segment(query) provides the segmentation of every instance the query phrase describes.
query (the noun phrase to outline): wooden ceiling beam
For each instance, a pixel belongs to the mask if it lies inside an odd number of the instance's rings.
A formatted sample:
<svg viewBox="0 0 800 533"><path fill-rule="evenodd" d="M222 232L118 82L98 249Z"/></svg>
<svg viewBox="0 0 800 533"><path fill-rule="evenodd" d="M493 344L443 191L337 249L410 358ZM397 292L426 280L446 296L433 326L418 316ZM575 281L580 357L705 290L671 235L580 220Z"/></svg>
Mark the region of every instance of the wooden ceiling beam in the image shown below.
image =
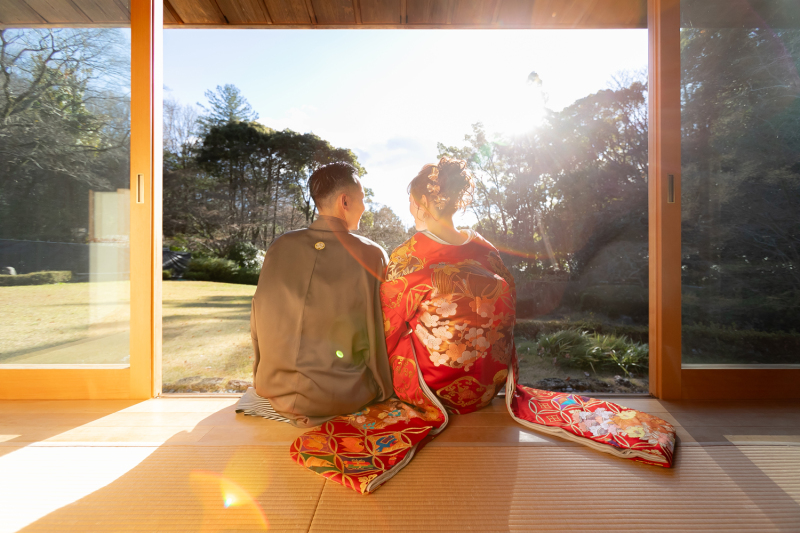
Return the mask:
<svg viewBox="0 0 800 533"><path fill-rule="evenodd" d="M496 26L498 23L499 18L503 0L495 0L495 3L491 22L492 26Z"/></svg>
<svg viewBox="0 0 800 533"><path fill-rule="evenodd" d="M274 25L283 25L310 24L314 23L309 13L308 7L305 2L296 0L265 0L265 5L272 20Z"/></svg>
<svg viewBox="0 0 800 533"><path fill-rule="evenodd" d="M317 24L317 20L313 5L312 4L312 0L305 0L305 3L308 15L310 20L311 20L312 24Z"/></svg>
<svg viewBox="0 0 800 533"><path fill-rule="evenodd" d="M353 0L311 0L316 19L317 24L346 25L357 25Z"/></svg>
<svg viewBox="0 0 800 533"><path fill-rule="evenodd" d="M93 22L77 5L70 0L27 0L27 5L39 15L43 19L47 22L55 24L62 23L72 23L85 24Z"/></svg>
<svg viewBox="0 0 800 533"><path fill-rule="evenodd" d="M214 0L168 0L180 18L186 24L203 24L228 25L229 22L218 5Z"/></svg>
<svg viewBox="0 0 800 533"><path fill-rule="evenodd" d="M215 0L219 8L229 23L233 25L244 24L264 24L271 25L272 21L265 4L262 0Z"/></svg>
<svg viewBox="0 0 800 533"><path fill-rule="evenodd" d="M165 25L171 22L175 24L181 25L185 24L168 0L163 0L164 10L164 23Z"/></svg>
<svg viewBox="0 0 800 533"><path fill-rule="evenodd" d="M115 22L123 24L129 23L130 19L130 7L114 0L72 0L75 5L86 15L88 21L93 22L104 22L111 23Z"/></svg>
<svg viewBox="0 0 800 533"><path fill-rule="evenodd" d="M354 9L357 8L356 15L357 24L361 25L366 24L402 24L404 20L404 16L402 12L403 4L400 0L354 0Z"/></svg>
<svg viewBox="0 0 800 533"><path fill-rule="evenodd" d="M19 2L15 0L0 0L0 24L7 25L14 25L27 23L40 24L44 24L48 21L27 4L23 2Z"/></svg>
<svg viewBox="0 0 800 533"><path fill-rule="evenodd" d="M646 28L646 0L242 0L164 0L164 22L167 27L200 28L307 28L449 28L453 29L492 28ZM0 0L0 26L126 26L129 18L129 0ZM709 24L711 10L716 12L723 25L739 23L718 9L709 9L704 2L719 6L723 0L685 0L699 16L688 18L696 25ZM759 11L772 19L779 18L762 7ZM761 0L746 0L755 5L766 4ZM793 17L782 17L783 24Z"/></svg>

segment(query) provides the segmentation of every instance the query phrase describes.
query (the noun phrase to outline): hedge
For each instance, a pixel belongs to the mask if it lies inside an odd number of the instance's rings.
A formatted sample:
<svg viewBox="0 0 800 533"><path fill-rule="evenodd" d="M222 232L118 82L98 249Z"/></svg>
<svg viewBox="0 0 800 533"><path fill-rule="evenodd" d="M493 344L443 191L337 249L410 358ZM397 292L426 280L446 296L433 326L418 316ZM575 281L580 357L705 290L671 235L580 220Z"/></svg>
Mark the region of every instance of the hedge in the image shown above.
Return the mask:
<svg viewBox="0 0 800 533"><path fill-rule="evenodd" d="M205 281L240 284L257 285L259 275L258 271L239 268L234 262L226 259L200 257L191 259L188 268L183 277L187 280L198 281Z"/></svg>
<svg viewBox="0 0 800 533"><path fill-rule="evenodd" d="M72 276L72 271L43 271L26 274L14 275L0 275L0 286L15 286L38 285L61 283L71 282Z"/></svg>

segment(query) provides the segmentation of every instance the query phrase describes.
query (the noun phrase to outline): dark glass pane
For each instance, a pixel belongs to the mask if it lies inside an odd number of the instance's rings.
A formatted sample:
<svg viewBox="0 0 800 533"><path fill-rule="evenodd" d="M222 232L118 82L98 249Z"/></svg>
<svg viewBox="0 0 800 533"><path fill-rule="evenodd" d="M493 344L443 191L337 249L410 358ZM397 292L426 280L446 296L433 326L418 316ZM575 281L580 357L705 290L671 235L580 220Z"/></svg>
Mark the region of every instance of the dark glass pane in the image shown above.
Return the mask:
<svg viewBox="0 0 800 533"><path fill-rule="evenodd" d="M726 2L724 11L711 12L709 3L684 0L682 4L681 56L682 78L682 262L683 364L800 364L800 127L800 4L794 1Z"/></svg>

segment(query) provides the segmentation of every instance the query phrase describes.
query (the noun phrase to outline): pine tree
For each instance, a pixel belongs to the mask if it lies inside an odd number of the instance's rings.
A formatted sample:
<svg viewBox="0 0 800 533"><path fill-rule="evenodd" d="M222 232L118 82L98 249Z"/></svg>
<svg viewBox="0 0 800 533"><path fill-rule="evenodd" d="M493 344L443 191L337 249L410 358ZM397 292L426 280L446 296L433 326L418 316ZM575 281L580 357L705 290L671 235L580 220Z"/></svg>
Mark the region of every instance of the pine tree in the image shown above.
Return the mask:
<svg viewBox="0 0 800 533"><path fill-rule="evenodd" d="M198 122L201 132L208 132L213 127L238 122L248 122L258 120L258 114L254 112L249 103L241 94L240 90L234 85L228 84L222 86L217 86L215 91L208 90L204 93L208 101L208 107L198 103L205 113L199 117Z"/></svg>

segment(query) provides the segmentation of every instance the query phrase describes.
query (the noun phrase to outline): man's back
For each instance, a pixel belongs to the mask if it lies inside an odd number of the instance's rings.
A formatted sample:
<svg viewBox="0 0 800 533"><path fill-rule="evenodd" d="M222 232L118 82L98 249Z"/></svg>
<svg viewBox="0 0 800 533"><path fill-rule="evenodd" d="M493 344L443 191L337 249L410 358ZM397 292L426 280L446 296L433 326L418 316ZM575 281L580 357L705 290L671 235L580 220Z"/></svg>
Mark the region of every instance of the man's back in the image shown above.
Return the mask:
<svg viewBox="0 0 800 533"><path fill-rule="evenodd" d="M379 246L364 238L349 233L338 218L321 216L307 229L287 233L276 240L268 250L252 305L251 330L256 355L254 365L254 386L259 395L269 399L276 411L301 426L314 425L331 416L353 412L374 400L383 400L392 394L391 373L387 358L379 296L380 283L387 261L386 254Z"/></svg>

